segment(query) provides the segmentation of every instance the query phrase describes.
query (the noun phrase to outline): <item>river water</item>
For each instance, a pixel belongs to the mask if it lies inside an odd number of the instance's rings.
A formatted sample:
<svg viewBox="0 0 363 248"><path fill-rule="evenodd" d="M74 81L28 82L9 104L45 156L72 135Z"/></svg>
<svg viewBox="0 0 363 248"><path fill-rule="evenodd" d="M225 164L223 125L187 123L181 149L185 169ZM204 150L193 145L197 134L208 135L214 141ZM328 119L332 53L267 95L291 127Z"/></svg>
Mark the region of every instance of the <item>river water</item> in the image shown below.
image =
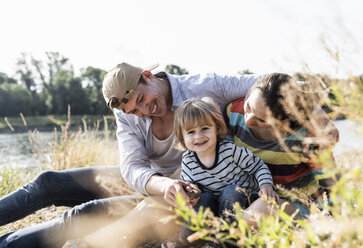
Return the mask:
<svg viewBox="0 0 363 248"><path fill-rule="evenodd" d="M37 167L43 165L47 159L47 149L52 141L54 140L54 136L52 132L40 132L36 133L27 134L29 133L4 134L0 134L0 167L4 165L8 166L19 167Z"/></svg>
<svg viewBox="0 0 363 248"><path fill-rule="evenodd" d="M54 136L52 132L41 132L33 134L36 136L32 139L29 139L29 133L7 134L0 134L0 166L27 167L38 167L47 163L48 158L47 155L47 149L50 143L54 140ZM334 122L340 133L340 140L334 149L334 154L336 158L345 152L349 152L353 150L363 151L363 136L360 132L358 125L352 121L348 120L340 120Z"/></svg>

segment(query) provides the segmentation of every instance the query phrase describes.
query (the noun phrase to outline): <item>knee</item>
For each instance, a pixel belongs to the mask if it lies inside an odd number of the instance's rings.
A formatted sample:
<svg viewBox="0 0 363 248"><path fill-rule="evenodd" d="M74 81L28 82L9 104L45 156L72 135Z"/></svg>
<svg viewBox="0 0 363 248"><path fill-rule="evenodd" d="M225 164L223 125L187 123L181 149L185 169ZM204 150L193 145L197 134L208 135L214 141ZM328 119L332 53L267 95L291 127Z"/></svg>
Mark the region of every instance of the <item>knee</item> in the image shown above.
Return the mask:
<svg viewBox="0 0 363 248"><path fill-rule="evenodd" d="M85 216L89 217L93 215L102 215L107 216L108 211L107 206L102 200L93 200L76 206L68 210L63 213L63 220L67 222L71 220L72 218Z"/></svg>
<svg viewBox="0 0 363 248"><path fill-rule="evenodd" d="M243 189L236 185L230 185L225 187L221 190L220 195L220 196L226 198L231 197L231 195L234 195L243 193Z"/></svg>
<svg viewBox="0 0 363 248"><path fill-rule="evenodd" d="M48 171L41 172L29 185L29 187L35 188L39 188L42 192L48 192L48 194L58 193L62 192L66 189L69 188L69 185L73 185L74 181L71 175L63 171L58 171L46 170Z"/></svg>
<svg viewBox="0 0 363 248"><path fill-rule="evenodd" d="M260 198L256 200L243 212L243 218L251 228L257 229L257 223L260 218L264 216L276 215L276 210L273 205L268 204L267 202Z"/></svg>
<svg viewBox="0 0 363 248"><path fill-rule="evenodd" d="M57 204L51 201L56 198L59 194L63 194L65 188L69 187L70 184L71 186L72 178L65 173L54 171L48 170L50 171L45 171L40 173L34 180L22 187L22 190L29 194L33 197L37 196L42 198L45 201L51 202L53 204Z"/></svg>
<svg viewBox="0 0 363 248"><path fill-rule="evenodd" d="M34 180L31 184L34 185L38 185L43 188L54 184L54 182L58 182L59 180L60 179L56 179L62 174L59 172L48 170L40 173Z"/></svg>
<svg viewBox="0 0 363 248"><path fill-rule="evenodd" d="M58 187L53 187L56 182L55 178L57 177L58 172L52 171L46 171L42 172L37 176L30 182L22 187L21 190L25 191L26 193L30 193L34 194L41 195L44 197L47 197L43 194L45 194L49 195L48 192L50 193L50 190Z"/></svg>
<svg viewBox="0 0 363 248"><path fill-rule="evenodd" d="M135 207L136 196L135 198L124 196L123 197L119 197L103 199L92 200L82 204L78 205L67 211L63 213L63 219L66 221L76 217L78 218L84 216L88 218L91 217L97 217L108 218L112 219L119 218L130 212L131 209Z"/></svg>
<svg viewBox="0 0 363 248"><path fill-rule="evenodd" d="M224 201L239 202L244 205L248 202L248 193L242 188L236 185L232 185L225 187L221 192L220 197L220 201Z"/></svg>
<svg viewBox="0 0 363 248"><path fill-rule="evenodd" d="M223 216L225 211L233 213L235 204L238 202L243 209L246 209L249 205L249 200L247 192L244 191L239 187L235 185L231 185L223 189L220 195L218 205L219 210L219 214Z"/></svg>
<svg viewBox="0 0 363 248"><path fill-rule="evenodd" d="M197 210L201 207L205 208L209 207L214 212L216 212L216 205L217 201L215 196L210 192L202 192L200 196L200 198L194 208Z"/></svg>

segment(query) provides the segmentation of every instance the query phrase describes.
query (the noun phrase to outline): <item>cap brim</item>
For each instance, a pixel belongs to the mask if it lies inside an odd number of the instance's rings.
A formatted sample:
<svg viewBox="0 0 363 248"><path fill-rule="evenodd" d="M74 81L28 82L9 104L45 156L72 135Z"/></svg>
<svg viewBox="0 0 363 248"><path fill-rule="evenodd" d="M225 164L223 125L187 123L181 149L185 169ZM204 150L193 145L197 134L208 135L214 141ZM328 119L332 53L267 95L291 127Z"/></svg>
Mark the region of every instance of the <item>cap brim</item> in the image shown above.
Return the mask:
<svg viewBox="0 0 363 248"><path fill-rule="evenodd" d="M146 68L145 69L145 70L150 71L158 67L159 65L159 63L156 63Z"/></svg>

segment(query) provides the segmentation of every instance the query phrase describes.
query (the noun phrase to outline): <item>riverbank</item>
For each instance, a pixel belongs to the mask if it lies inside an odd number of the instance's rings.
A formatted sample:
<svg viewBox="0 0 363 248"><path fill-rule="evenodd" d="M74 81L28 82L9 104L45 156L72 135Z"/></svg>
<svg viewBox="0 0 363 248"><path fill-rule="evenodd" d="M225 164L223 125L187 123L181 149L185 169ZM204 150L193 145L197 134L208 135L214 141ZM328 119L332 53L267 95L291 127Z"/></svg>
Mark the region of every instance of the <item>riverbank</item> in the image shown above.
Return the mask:
<svg viewBox="0 0 363 248"><path fill-rule="evenodd" d="M31 116L22 118L21 116L17 117L10 117L6 118L2 117L0 120L0 133L23 133L28 131L37 129L39 131L52 131L55 129L60 130L62 125L66 125L68 118L66 115L48 115L46 116ZM105 124L108 129L115 129L115 117L112 115L102 116L98 115L94 116L84 115L72 115L70 119L70 129L75 129L87 127L92 128L96 127L103 131Z"/></svg>

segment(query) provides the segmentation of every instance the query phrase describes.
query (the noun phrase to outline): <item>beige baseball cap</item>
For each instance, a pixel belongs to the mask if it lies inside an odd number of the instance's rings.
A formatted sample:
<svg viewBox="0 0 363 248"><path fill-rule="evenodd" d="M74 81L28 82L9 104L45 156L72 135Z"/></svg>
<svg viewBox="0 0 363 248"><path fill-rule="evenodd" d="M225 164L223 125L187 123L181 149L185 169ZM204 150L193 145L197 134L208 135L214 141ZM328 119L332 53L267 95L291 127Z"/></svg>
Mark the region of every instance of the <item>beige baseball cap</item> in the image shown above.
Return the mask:
<svg viewBox="0 0 363 248"><path fill-rule="evenodd" d="M111 100L116 100L118 103L116 108L123 110L123 107L134 94L142 73L143 71L155 69L159 64L155 64L145 69L133 66L124 62L119 64L108 72L104 77L102 90L107 106L111 107Z"/></svg>

